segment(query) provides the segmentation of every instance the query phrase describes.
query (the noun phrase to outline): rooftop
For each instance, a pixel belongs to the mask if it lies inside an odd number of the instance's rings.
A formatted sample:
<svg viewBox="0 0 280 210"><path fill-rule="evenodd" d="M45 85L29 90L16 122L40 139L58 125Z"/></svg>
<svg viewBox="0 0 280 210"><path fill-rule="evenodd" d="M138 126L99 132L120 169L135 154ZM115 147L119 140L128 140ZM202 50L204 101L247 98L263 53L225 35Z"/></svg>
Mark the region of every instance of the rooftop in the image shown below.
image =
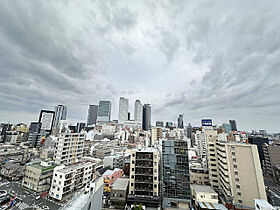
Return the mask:
<svg viewBox="0 0 280 210"><path fill-rule="evenodd" d="M90 162L78 162L80 163L76 163L71 165L64 166L66 165L58 166L59 168L58 167L56 171L58 172L67 173L68 173L77 169L84 168L84 167L94 165L94 163Z"/></svg>
<svg viewBox="0 0 280 210"><path fill-rule="evenodd" d="M197 185L193 184L192 186L191 184L191 188L194 190L196 191L194 192L199 192L203 193L201 192L208 193L214 193L218 194L214 191L214 189L209 186L205 185Z"/></svg>
<svg viewBox="0 0 280 210"><path fill-rule="evenodd" d="M40 162L35 163L31 164L31 166L40 170L45 171L53 169L58 165L43 166L42 166Z"/></svg>
<svg viewBox="0 0 280 210"><path fill-rule="evenodd" d="M129 179L121 178L117 178L115 182L114 182L112 186L112 190L126 190L129 183Z"/></svg>
<svg viewBox="0 0 280 210"><path fill-rule="evenodd" d="M107 170L103 175L107 176L111 176L112 175L122 169L116 168L113 170Z"/></svg>
<svg viewBox="0 0 280 210"><path fill-rule="evenodd" d="M216 203L202 202L198 202L198 205L203 209L212 209L223 210L227 210L227 208L222 204Z"/></svg>

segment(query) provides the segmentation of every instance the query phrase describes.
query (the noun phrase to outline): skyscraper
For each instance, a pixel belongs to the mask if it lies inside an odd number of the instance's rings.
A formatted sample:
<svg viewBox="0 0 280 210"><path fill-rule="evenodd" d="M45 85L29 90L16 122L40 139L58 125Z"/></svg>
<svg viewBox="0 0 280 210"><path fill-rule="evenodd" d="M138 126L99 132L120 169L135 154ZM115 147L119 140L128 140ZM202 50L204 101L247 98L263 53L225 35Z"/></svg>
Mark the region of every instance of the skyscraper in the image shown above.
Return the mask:
<svg viewBox="0 0 280 210"><path fill-rule="evenodd" d="M144 104L143 109L143 117L142 126L143 130L149 130L151 127L151 108L150 104Z"/></svg>
<svg viewBox="0 0 280 210"><path fill-rule="evenodd" d="M121 97L120 96L119 105L119 113L118 120L119 122L123 122L128 120L128 106L129 102L127 98Z"/></svg>
<svg viewBox="0 0 280 210"><path fill-rule="evenodd" d="M45 131L50 134L52 130L54 118L55 113L54 111L46 110L41 110L39 118L39 122L41 123L41 131Z"/></svg>
<svg viewBox="0 0 280 210"><path fill-rule="evenodd" d="M187 141L181 140L161 140L161 150L162 156L161 161L162 171L161 171L163 207L171 207L172 203L178 207L179 203L186 203L190 204L191 199L190 190L190 182L189 167L188 152L188 148Z"/></svg>
<svg viewBox="0 0 280 210"><path fill-rule="evenodd" d="M59 123L60 120L66 120L67 114L67 106L61 105L59 105L55 107L55 114L53 123L53 127L57 127Z"/></svg>
<svg viewBox="0 0 280 210"><path fill-rule="evenodd" d="M108 122L110 121L111 113L111 102L109 101L99 101L98 111L97 118L97 122Z"/></svg>
<svg viewBox="0 0 280 210"><path fill-rule="evenodd" d="M87 121L87 125L89 125L96 124L97 116L98 109L98 105L89 105L88 112Z"/></svg>
<svg viewBox="0 0 280 210"><path fill-rule="evenodd" d="M143 108L141 103L140 100L136 100L134 106L134 121L141 122L142 122L142 118L143 116L142 111L143 113Z"/></svg>
<svg viewBox="0 0 280 210"><path fill-rule="evenodd" d="M232 131L237 131L237 127L236 122L235 120L229 120L230 126L231 124Z"/></svg>
<svg viewBox="0 0 280 210"><path fill-rule="evenodd" d="M180 114L178 118L178 128L184 128L183 119L183 114Z"/></svg>

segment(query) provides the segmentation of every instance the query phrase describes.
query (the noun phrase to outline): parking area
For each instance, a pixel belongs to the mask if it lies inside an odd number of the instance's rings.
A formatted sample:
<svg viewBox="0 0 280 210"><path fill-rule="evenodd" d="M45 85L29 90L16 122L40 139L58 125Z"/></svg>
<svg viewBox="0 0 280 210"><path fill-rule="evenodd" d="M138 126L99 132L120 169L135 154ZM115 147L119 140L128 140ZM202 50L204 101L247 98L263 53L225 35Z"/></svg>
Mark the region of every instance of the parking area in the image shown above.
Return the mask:
<svg viewBox="0 0 280 210"><path fill-rule="evenodd" d="M21 182L19 181L9 181L1 178L0 183L0 190L6 190L10 197L16 195L16 201L12 209L16 209L14 210L20 209L20 210L28 207L32 207L36 208L36 207L48 210L48 209L52 210L56 210L60 208L61 206L60 204L54 201L44 198L40 196L35 192L29 190L21 186Z"/></svg>

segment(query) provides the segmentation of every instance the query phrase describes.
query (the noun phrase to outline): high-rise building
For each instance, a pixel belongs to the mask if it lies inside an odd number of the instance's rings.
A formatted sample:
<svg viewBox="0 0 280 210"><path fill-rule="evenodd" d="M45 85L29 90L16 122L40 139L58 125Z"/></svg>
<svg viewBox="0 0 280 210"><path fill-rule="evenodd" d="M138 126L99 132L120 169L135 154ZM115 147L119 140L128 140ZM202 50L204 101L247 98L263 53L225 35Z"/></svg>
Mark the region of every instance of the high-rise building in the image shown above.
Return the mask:
<svg viewBox="0 0 280 210"><path fill-rule="evenodd" d="M187 141L181 140L161 140L161 156L162 154L161 163L162 169L161 174L162 186L162 190L163 208L171 207L179 207L180 203L187 203L190 208L191 197L190 180L189 167L188 152L188 148Z"/></svg>
<svg viewBox="0 0 280 210"><path fill-rule="evenodd" d="M111 113L111 102L109 101L99 101L98 112L97 118L97 122L108 122L110 121Z"/></svg>
<svg viewBox="0 0 280 210"><path fill-rule="evenodd" d="M151 127L151 108L150 104L144 104L143 109L143 117L142 126L143 130L149 130Z"/></svg>
<svg viewBox="0 0 280 210"><path fill-rule="evenodd" d="M160 127L163 128L164 126L164 122L162 121L156 121L156 127Z"/></svg>
<svg viewBox="0 0 280 210"><path fill-rule="evenodd" d="M217 162L219 174L219 187L223 194L225 203L230 204L241 206L254 207L254 199L261 199L266 200L266 194L262 172L257 149L256 145L238 143L236 142L223 142L219 141L221 142L217 142L217 155L218 157Z"/></svg>
<svg viewBox="0 0 280 210"><path fill-rule="evenodd" d="M235 120L229 120L230 126L231 124L232 131L237 131L237 127L236 122Z"/></svg>
<svg viewBox="0 0 280 210"><path fill-rule="evenodd" d="M78 160L82 158L83 154L84 146L84 141L86 136L85 133L60 133L57 140L54 158L56 164L69 164L77 162Z"/></svg>
<svg viewBox="0 0 280 210"><path fill-rule="evenodd" d="M178 121L178 128L184 128L183 119L183 114L180 114L177 121Z"/></svg>
<svg viewBox="0 0 280 210"><path fill-rule="evenodd" d="M28 140L27 140L29 144L30 147L36 147L39 143L41 135L40 136L41 123L37 122L31 122L29 129Z"/></svg>
<svg viewBox="0 0 280 210"><path fill-rule="evenodd" d="M151 146L154 146L156 142L157 141L163 137L163 129L160 127L154 127L152 128L151 137Z"/></svg>
<svg viewBox="0 0 280 210"><path fill-rule="evenodd" d="M232 129L231 124L225 123L223 124L222 125L222 126L225 130L226 133L230 133L231 130L232 132Z"/></svg>
<svg viewBox="0 0 280 210"><path fill-rule="evenodd" d="M55 114L53 123L53 127L57 127L59 123L60 120L66 120L67 114L67 106L61 105L59 105L55 107Z"/></svg>
<svg viewBox="0 0 280 210"><path fill-rule="evenodd" d="M192 128L191 124L188 124L187 129L187 138L191 139L192 137Z"/></svg>
<svg viewBox="0 0 280 210"><path fill-rule="evenodd" d="M41 110L40 113L39 119L39 123L41 123L41 131L44 131L50 134L52 130L54 117L55 113L54 111L46 110Z"/></svg>
<svg viewBox="0 0 280 210"><path fill-rule="evenodd" d="M118 122L122 123L123 122L128 120L128 112L129 100L127 98L121 97L120 96L119 105L119 111Z"/></svg>
<svg viewBox="0 0 280 210"><path fill-rule="evenodd" d="M265 161L264 159L264 164L265 172L275 179L277 182L277 166L280 166L280 146L278 145L272 145L264 144L263 147L264 155Z"/></svg>
<svg viewBox="0 0 280 210"><path fill-rule="evenodd" d="M79 133L84 129L85 129L86 124L81 122L79 123L77 123L76 128L76 132Z"/></svg>
<svg viewBox="0 0 280 210"><path fill-rule="evenodd" d="M142 122L143 116L142 111L143 113L143 108L141 103L140 100L136 100L134 106L134 121L141 122Z"/></svg>
<svg viewBox="0 0 280 210"><path fill-rule="evenodd" d="M87 121L87 125L89 125L96 124L97 118L98 109L98 105L89 105L88 112Z"/></svg>
<svg viewBox="0 0 280 210"><path fill-rule="evenodd" d="M258 150L259 158L260 161L262 166L264 166L265 157L264 154L263 147L264 149L263 145L265 144L269 144L269 139L266 137L261 136L257 135L255 136L250 136L248 137L248 141L250 144L254 144L257 145Z"/></svg>
<svg viewBox="0 0 280 210"><path fill-rule="evenodd" d="M127 198L128 204L132 204L136 203L138 204L142 203L144 205L148 207L153 207L157 208L159 204L160 200L159 191L159 153L157 149L153 148L148 148L144 149L134 150L131 152L130 169L130 177L129 194Z"/></svg>

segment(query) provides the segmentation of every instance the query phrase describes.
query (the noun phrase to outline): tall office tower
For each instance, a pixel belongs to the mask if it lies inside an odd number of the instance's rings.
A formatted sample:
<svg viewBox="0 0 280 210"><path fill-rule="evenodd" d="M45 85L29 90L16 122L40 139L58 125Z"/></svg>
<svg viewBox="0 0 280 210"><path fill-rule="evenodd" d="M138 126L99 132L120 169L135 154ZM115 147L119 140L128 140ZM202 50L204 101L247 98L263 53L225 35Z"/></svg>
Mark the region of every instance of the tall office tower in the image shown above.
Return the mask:
<svg viewBox="0 0 280 210"><path fill-rule="evenodd" d="M77 162L78 160L82 158L84 146L84 142L86 135L85 133L60 133L57 140L54 158L56 164L69 164Z"/></svg>
<svg viewBox="0 0 280 210"><path fill-rule="evenodd" d="M108 122L110 121L111 113L111 102L109 101L99 101L98 111L97 118L97 122Z"/></svg>
<svg viewBox="0 0 280 210"><path fill-rule="evenodd" d="M55 113L54 111L46 110L41 110L39 118L39 122L41 123L41 131L44 131L48 133L49 134L51 133L53 125L53 121L54 119Z"/></svg>
<svg viewBox="0 0 280 210"><path fill-rule="evenodd" d="M254 207L254 199L261 199L266 200L266 194L262 172L257 149L256 145L247 144L232 142L234 143L224 142L217 142L218 167L219 171L219 185L225 199L225 203L230 204L237 205L241 205L249 207Z"/></svg>
<svg viewBox="0 0 280 210"><path fill-rule="evenodd" d="M59 105L55 107L55 114L53 123L53 127L57 127L59 123L60 120L66 120L67 114L67 106L61 105Z"/></svg>
<svg viewBox="0 0 280 210"><path fill-rule="evenodd" d="M229 120L230 126L231 124L232 131L237 131L237 127L236 122L235 120Z"/></svg>
<svg viewBox="0 0 280 210"><path fill-rule="evenodd" d="M194 133L194 138L195 144L197 147L197 155L199 160L204 160L202 159L206 158L207 152L206 137L206 133L199 131L197 131L195 135Z"/></svg>
<svg viewBox="0 0 280 210"><path fill-rule="evenodd" d="M81 122L82 123L77 123L76 128L76 132L79 133L85 128L86 124Z"/></svg>
<svg viewBox="0 0 280 210"><path fill-rule="evenodd" d="M119 111L118 122L122 123L123 122L128 120L128 112L129 100L127 98L121 97L120 96L119 105Z"/></svg>
<svg viewBox="0 0 280 210"><path fill-rule="evenodd" d="M40 140L41 134L40 136L41 123L37 122L31 122L29 129L28 140L27 140L31 148L32 147L36 147L38 144Z"/></svg>
<svg viewBox="0 0 280 210"><path fill-rule="evenodd" d="M232 129L231 124L225 123L223 124L222 125L222 126L225 130L226 133L230 133L231 130L232 132Z"/></svg>
<svg viewBox="0 0 280 210"><path fill-rule="evenodd" d="M164 126L164 122L162 121L156 121L156 127L160 127L163 128Z"/></svg>
<svg viewBox="0 0 280 210"><path fill-rule="evenodd" d="M89 105L88 111L87 124L88 125L96 124L97 119L98 105Z"/></svg>
<svg viewBox="0 0 280 210"><path fill-rule="evenodd" d="M191 124L188 124L187 129L187 138L191 139L192 137L192 128Z"/></svg>
<svg viewBox="0 0 280 210"><path fill-rule="evenodd" d="M134 121L141 122L142 122L143 116L143 112L142 114L143 110L143 107L140 101L141 100L136 100L134 106Z"/></svg>
<svg viewBox="0 0 280 210"><path fill-rule="evenodd" d="M157 208L159 204L160 200L159 191L159 153L157 149L153 148L148 148L144 149L140 149L131 151L130 170L130 177L129 194L127 198L128 204L132 204L136 203L139 204L141 203L147 207L153 207Z"/></svg>
<svg viewBox="0 0 280 210"><path fill-rule="evenodd" d="M144 104L143 109L143 117L142 126L143 130L149 130L151 127L151 108L150 104Z"/></svg>
<svg viewBox="0 0 280 210"><path fill-rule="evenodd" d="M190 191L191 193L190 186L189 163L188 156L188 148L187 141L181 140L161 140L160 145L161 143L161 165L162 167L161 172L162 190L163 208L172 207L176 207L178 208L181 203L190 204L191 198Z"/></svg>
<svg viewBox="0 0 280 210"><path fill-rule="evenodd" d="M178 121L178 128L184 128L183 119L183 114L180 114L177 121Z"/></svg>

